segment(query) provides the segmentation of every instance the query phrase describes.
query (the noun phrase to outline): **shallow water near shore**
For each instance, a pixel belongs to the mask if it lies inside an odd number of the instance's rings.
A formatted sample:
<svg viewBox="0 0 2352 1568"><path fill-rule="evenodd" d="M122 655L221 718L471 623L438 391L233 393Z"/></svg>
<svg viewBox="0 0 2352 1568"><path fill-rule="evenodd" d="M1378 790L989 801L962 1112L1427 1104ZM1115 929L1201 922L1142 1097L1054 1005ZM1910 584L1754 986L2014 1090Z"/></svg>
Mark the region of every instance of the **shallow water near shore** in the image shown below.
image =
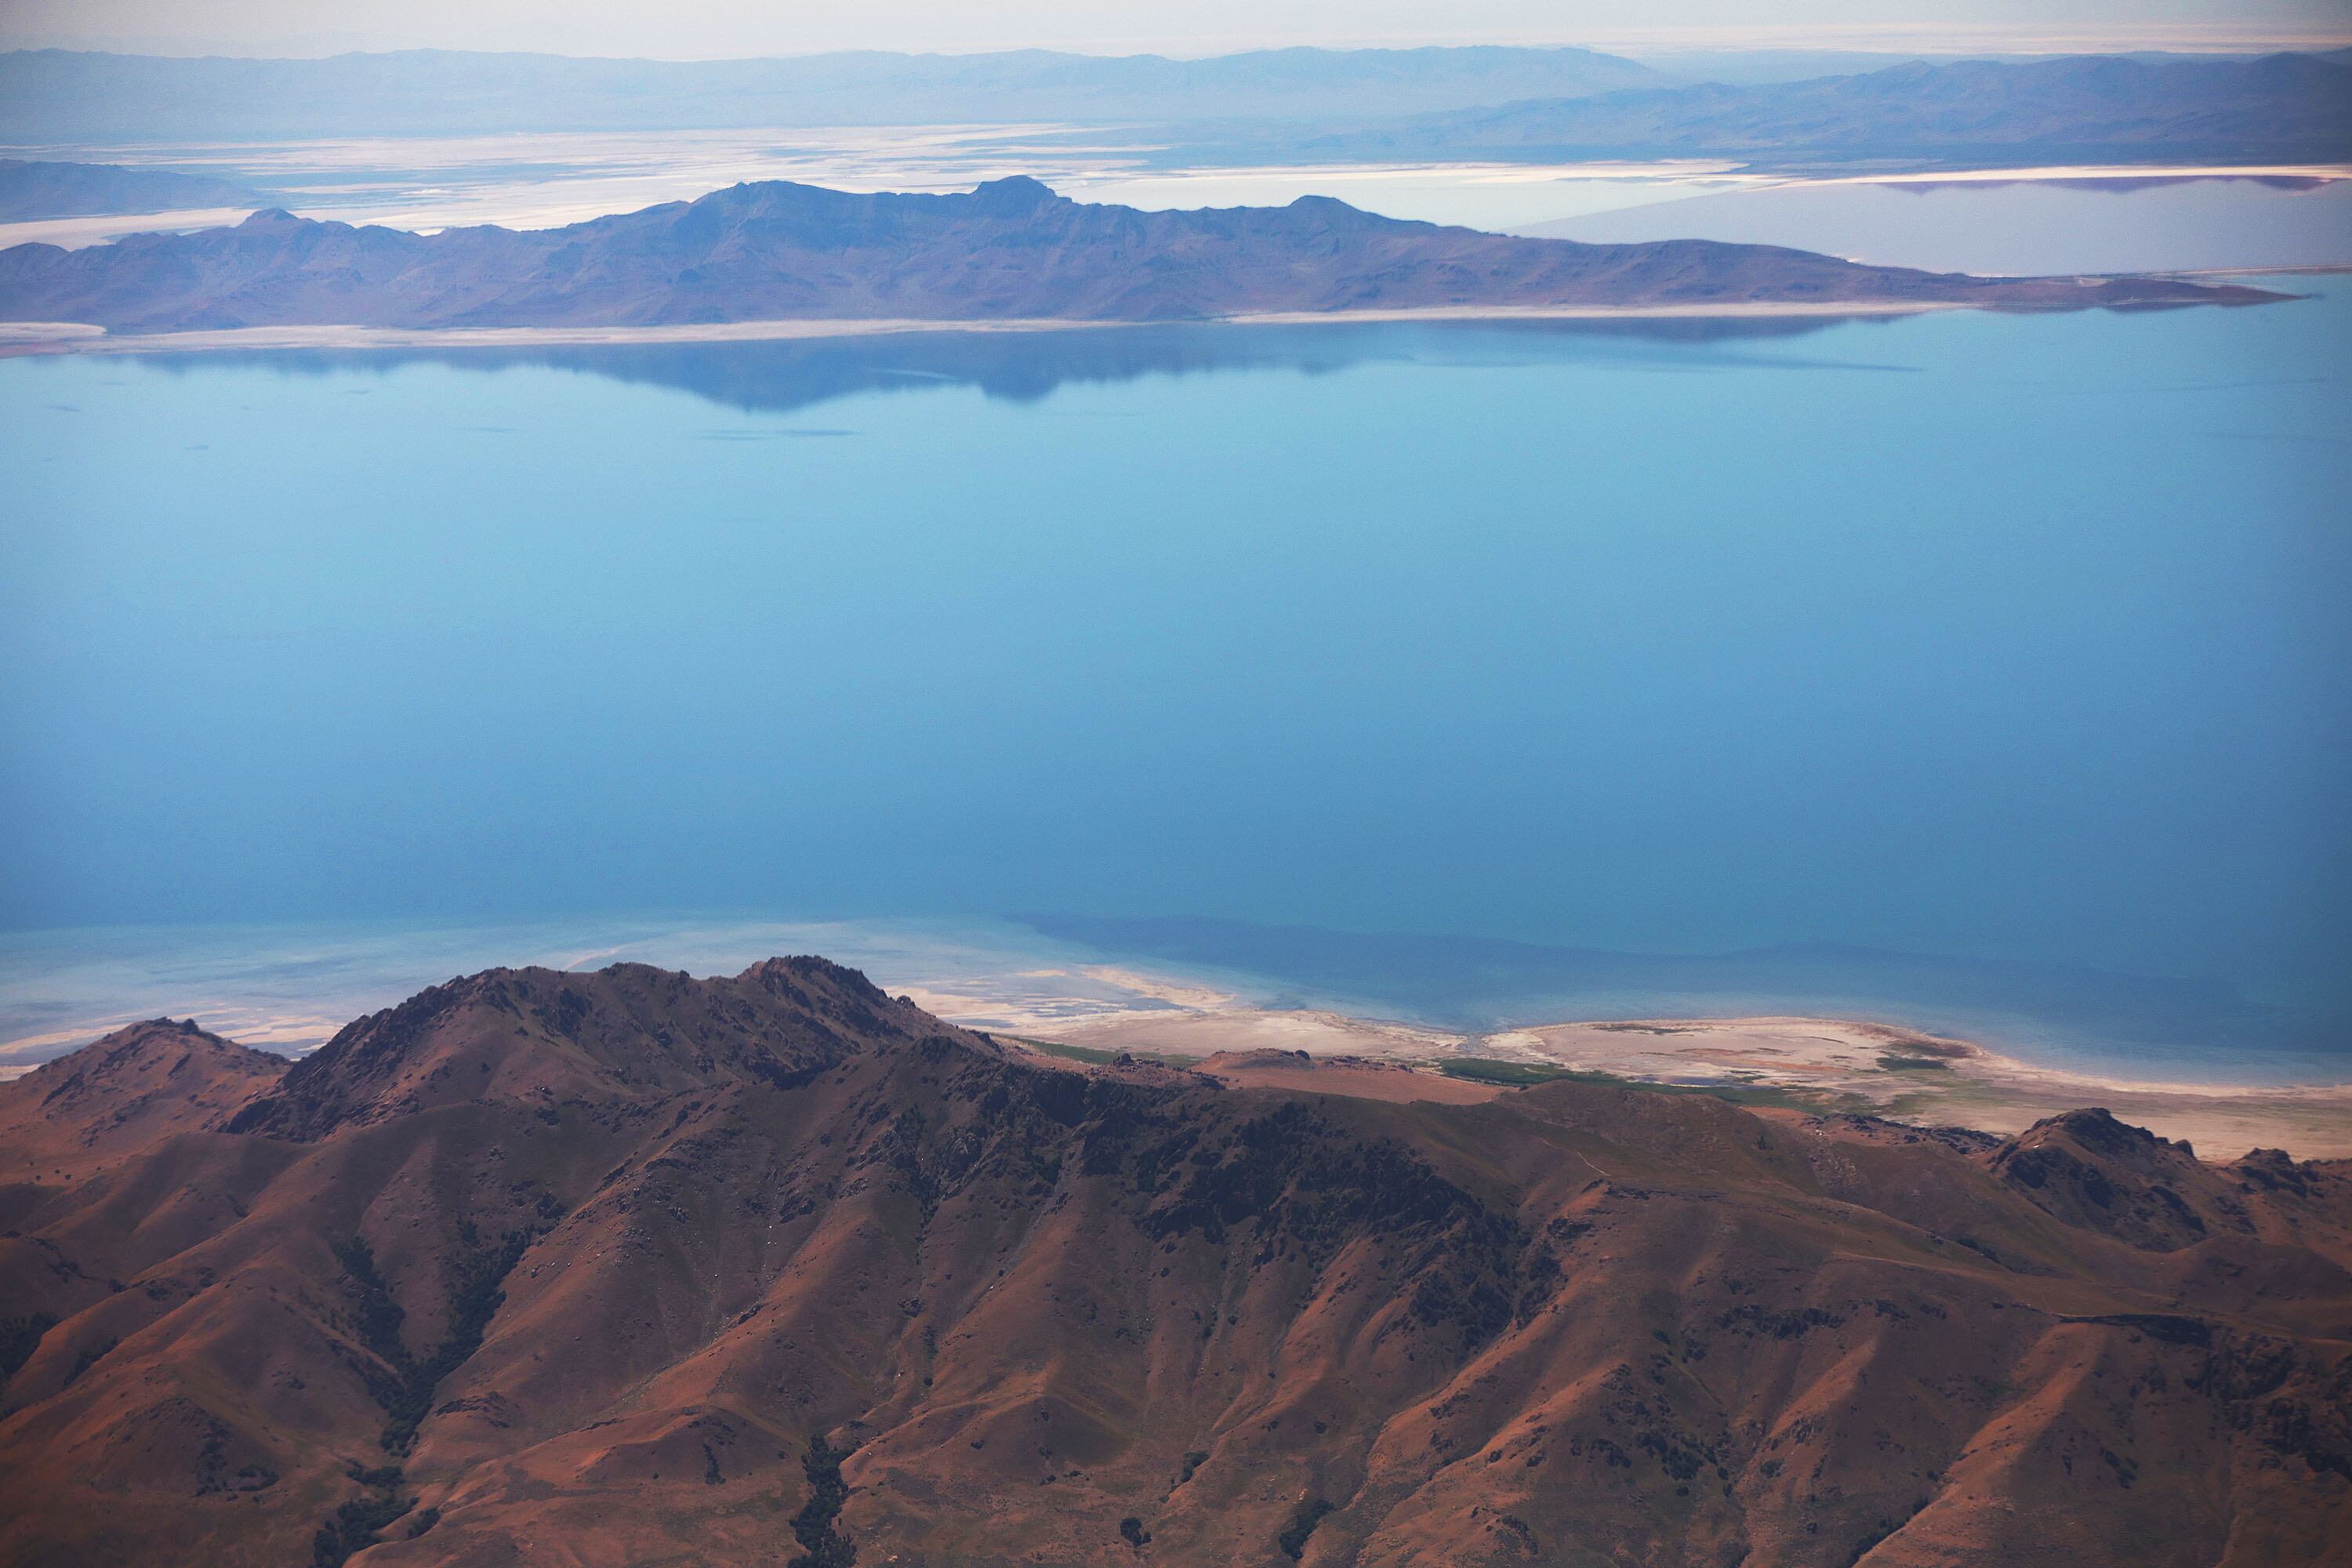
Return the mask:
<svg viewBox="0 0 2352 1568"><path fill-rule="evenodd" d="M1266 1000L1358 999L1394 1016L1655 1013L1710 997L2003 1022L2020 1039L2170 1076L2318 1079L2346 1053L2352 973L2352 312L2341 278L2292 278L2309 300L2251 310L1830 322L1190 327L621 349L62 358L0 363L0 459L10 478L0 658L9 813L0 830L0 920L14 929L375 921L435 931L613 924L611 911L696 909L781 921L1034 915L1052 942L1259 976ZM1641 955L1670 968L1450 956L1412 974L1411 943L1302 968L1296 941L1225 934L1232 951L1172 954L1168 931L1101 922L1172 917ZM43 945L20 935L8 957L10 1037L42 1036Z"/></svg>

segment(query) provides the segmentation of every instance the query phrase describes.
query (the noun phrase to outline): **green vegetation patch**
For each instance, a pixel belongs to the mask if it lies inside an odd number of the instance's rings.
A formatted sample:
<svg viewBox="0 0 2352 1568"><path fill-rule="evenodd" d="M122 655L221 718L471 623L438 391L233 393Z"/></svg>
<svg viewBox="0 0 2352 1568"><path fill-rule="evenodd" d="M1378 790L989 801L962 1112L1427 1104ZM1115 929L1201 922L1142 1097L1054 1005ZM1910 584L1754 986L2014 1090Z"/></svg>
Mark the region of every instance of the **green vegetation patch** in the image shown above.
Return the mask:
<svg viewBox="0 0 2352 1568"><path fill-rule="evenodd" d="M69 1386L120 1344L119 1338L108 1337L84 1347L64 1381L64 1386Z"/></svg>
<svg viewBox="0 0 2352 1568"><path fill-rule="evenodd" d="M403 1493L404 1474L398 1466L364 1469L354 1467L347 1472L351 1479L368 1489L364 1495L343 1503L314 1533L312 1568L339 1568L352 1555L379 1542L381 1531L411 1511L415 1500ZM422 1529L411 1529L411 1537L424 1533Z"/></svg>
<svg viewBox="0 0 2352 1568"><path fill-rule="evenodd" d="M1335 1510L1335 1505L1318 1497L1301 1503L1276 1539L1276 1546L1283 1555L1295 1562L1302 1558L1307 1542L1325 1516Z"/></svg>
<svg viewBox="0 0 2352 1568"><path fill-rule="evenodd" d="M49 1313L37 1312L27 1316L0 1319L0 1383L4 1383L27 1362L48 1330L56 1326L58 1320Z"/></svg>
<svg viewBox="0 0 2352 1568"><path fill-rule="evenodd" d="M1583 1072L1559 1067L1482 1058L1451 1058L1441 1060L1437 1067L1442 1075L1461 1079L1514 1087L1528 1087L1565 1079L1595 1083L1615 1082L1605 1075Z"/></svg>
<svg viewBox="0 0 2352 1568"><path fill-rule="evenodd" d="M383 1365L361 1369L370 1392L390 1420L379 1441L386 1453L406 1455L440 1382L478 1351L488 1324L504 1300L503 1281L539 1232L536 1226L510 1232L496 1244L486 1244L469 1220L458 1226L461 1243L448 1309L447 1337L431 1356L420 1361L410 1354L400 1334L405 1315L378 1271L369 1245L357 1236L333 1247L358 1310L356 1325L361 1342Z"/></svg>
<svg viewBox="0 0 2352 1568"><path fill-rule="evenodd" d="M1462 1057L1443 1058L1436 1066L1443 1076L1520 1089L1562 1080L1660 1094L1707 1096L1742 1106L1792 1109L1813 1114L1833 1111L1876 1114L1873 1103L1862 1096L1738 1083L1699 1084L1667 1084L1606 1073L1495 1058Z"/></svg>
<svg viewBox="0 0 2352 1568"><path fill-rule="evenodd" d="M803 1468L811 1488L810 1499L791 1521L792 1531L803 1553L792 1559L789 1568L852 1568L856 1556L854 1545L837 1531L836 1522L850 1495L839 1468L851 1450L833 1448L821 1434L813 1439L803 1458Z"/></svg>
<svg viewBox="0 0 2352 1568"><path fill-rule="evenodd" d="M1034 1037L1007 1035L992 1035L997 1038L1010 1040L1047 1056L1100 1066L1117 1065L1121 1059L1153 1062L1161 1065L1190 1065L1200 1058L1173 1054L1108 1049L1083 1047Z"/></svg>

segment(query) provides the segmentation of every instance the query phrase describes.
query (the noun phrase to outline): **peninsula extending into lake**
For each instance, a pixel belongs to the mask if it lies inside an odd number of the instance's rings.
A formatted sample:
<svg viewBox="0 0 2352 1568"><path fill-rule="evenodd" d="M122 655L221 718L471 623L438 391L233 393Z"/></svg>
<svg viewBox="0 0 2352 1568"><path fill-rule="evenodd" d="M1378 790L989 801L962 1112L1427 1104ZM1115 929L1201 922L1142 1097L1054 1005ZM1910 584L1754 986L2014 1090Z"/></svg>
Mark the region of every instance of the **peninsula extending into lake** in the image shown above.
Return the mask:
<svg viewBox="0 0 2352 1568"><path fill-rule="evenodd" d="M140 236L78 251L31 244L0 252L0 321L78 325L99 332L19 331L18 348L96 348L121 338L265 331L532 331L768 335L875 326L1020 325L1402 313L1742 313L1780 310L1871 312L1958 307L2049 310L2258 303L2280 297L2255 288L2159 278L1989 278L1862 265L1801 250L1698 241L1593 246L1384 218L1320 196L1277 207L1153 212L1067 200L1035 180L1014 176L959 195L852 194L783 182L738 185L698 199L541 231L477 227L425 235L259 212L236 227Z"/></svg>

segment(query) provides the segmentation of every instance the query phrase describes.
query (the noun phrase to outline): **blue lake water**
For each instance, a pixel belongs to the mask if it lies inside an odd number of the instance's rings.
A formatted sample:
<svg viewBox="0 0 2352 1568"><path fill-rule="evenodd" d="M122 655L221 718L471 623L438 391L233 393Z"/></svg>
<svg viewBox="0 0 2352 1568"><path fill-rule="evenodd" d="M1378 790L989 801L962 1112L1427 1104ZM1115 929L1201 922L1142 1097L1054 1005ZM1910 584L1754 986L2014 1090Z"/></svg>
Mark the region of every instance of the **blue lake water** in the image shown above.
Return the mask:
<svg viewBox="0 0 2352 1568"><path fill-rule="evenodd" d="M2352 970L2352 284L2295 278L2316 299L2263 309L1637 330L1475 325L1171 328L526 353L68 357L1 362L0 921L11 929L364 921L452 925L688 910L788 918L1027 916L1059 941L1249 969L1428 1016L1715 994L1948 1016L2007 1010L2026 1028L2171 1055L2265 1050L2344 1060ZM1412 947L1265 929L1447 937L1418 973Z"/></svg>
<svg viewBox="0 0 2352 1568"><path fill-rule="evenodd" d="M1736 188L1600 211L1527 227L1527 233L1598 242L1631 242L1692 237L1821 250L1870 263L1981 273L2036 275L2211 268L2311 268L2352 264L2352 178L2177 176L2108 174L2101 177L2007 180L1977 175L1940 184L1919 179L1839 180ZM1689 182L1681 189L1706 191L1704 183Z"/></svg>

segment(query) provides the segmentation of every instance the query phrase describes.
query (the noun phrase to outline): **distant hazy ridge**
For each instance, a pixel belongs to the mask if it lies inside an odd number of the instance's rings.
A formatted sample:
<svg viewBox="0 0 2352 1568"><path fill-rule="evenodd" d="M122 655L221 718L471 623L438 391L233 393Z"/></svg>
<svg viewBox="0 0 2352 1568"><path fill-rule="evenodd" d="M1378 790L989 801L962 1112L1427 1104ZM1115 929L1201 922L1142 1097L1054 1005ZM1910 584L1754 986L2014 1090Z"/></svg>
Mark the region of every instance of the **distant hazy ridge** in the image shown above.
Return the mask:
<svg viewBox="0 0 2352 1568"><path fill-rule="evenodd" d="M1852 74L1743 85L1676 80L1635 61L1575 48L1472 47L1340 51L1294 47L1192 60L1027 51L963 56L850 53L774 59L677 62L425 51L299 59L170 58L46 50L0 54L0 141L25 145L181 140L944 123L1074 122L1143 149L1176 145L1187 159L1292 160L1694 154L2010 160L2017 156L2302 161L2352 158L2352 70L2340 55L2239 59L2077 58L1897 64Z"/></svg>
<svg viewBox="0 0 2352 1568"><path fill-rule="evenodd" d="M1832 157L2095 158L2126 162L2152 156L2218 161L2337 161L2352 156L2352 67L2315 57L2281 55L2252 61L2147 63L2114 58L2071 58L2028 63L1903 64L1864 74L1756 86L1701 85L1636 89L1420 116L1373 130L1337 134L1309 145L1331 156L1384 158L1411 155L1568 158L1600 151L1653 155L1798 153Z"/></svg>
<svg viewBox="0 0 2352 1568"><path fill-rule="evenodd" d="M856 52L783 58L678 62L425 50L304 59L173 58L47 50L0 54L0 140L20 142L226 136L259 137L1117 119L1306 118L1419 112L1655 84L1667 79L1635 62L1580 49L1469 47L1347 51L1293 47L1184 61L1151 56L1097 57L1035 50L956 56Z"/></svg>

